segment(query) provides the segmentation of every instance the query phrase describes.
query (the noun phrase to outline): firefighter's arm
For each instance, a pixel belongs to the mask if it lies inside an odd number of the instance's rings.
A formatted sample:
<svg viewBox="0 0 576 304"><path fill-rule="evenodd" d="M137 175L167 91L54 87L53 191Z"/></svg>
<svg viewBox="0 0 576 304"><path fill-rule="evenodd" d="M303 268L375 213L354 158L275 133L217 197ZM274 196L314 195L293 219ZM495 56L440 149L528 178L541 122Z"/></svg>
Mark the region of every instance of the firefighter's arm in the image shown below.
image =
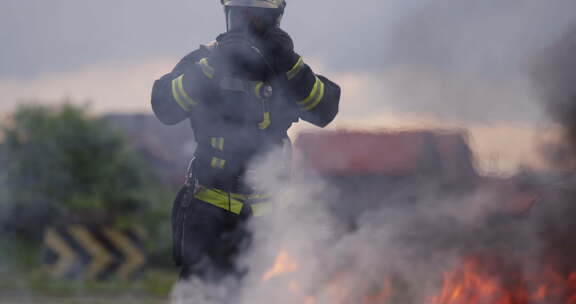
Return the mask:
<svg viewBox="0 0 576 304"><path fill-rule="evenodd" d="M288 34L279 28L276 28L271 30L266 38L266 53L276 72L280 74L281 78L286 80L287 84L285 86L289 99L296 103L300 113L300 118L318 126L323 127L329 124L335 117L338 111L340 96L340 87L335 83L323 76L315 74L309 66L304 62L303 58L294 51L294 45L292 40Z"/></svg>
<svg viewBox="0 0 576 304"><path fill-rule="evenodd" d="M178 123L192 116L194 112L202 102L206 99L207 91L210 90L211 84L210 80L213 76L213 72L206 60L202 56L204 52L201 49L188 55L181 60L172 71L161 78L155 81L152 92L152 108L156 116L162 123L170 125Z"/></svg>
<svg viewBox="0 0 576 304"><path fill-rule="evenodd" d="M298 57L291 69L286 72L288 90L292 100L296 102L300 115L302 119L320 127L325 127L334 119L338 112L341 90L339 86L325 77L314 73L310 67L303 61L302 57Z"/></svg>

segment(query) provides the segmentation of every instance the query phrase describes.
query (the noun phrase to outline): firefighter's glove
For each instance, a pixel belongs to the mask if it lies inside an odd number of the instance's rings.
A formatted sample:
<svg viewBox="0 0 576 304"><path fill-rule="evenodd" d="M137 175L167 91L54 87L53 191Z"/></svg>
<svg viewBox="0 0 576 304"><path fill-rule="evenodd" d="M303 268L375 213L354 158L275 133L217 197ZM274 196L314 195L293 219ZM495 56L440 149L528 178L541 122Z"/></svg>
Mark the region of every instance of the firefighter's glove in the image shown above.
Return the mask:
<svg viewBox="0 0 576 304"><path fill-rule="evenodd" d="M299 55L294 52L294 45L292 40L288 33L277 27L274 27L267 31L262 40L264 52L266 57L272 66L278 76L279 75L285 73L290 70L293 65L298 61Z"/></svg>
<svg viewBox="0 0 576 304"><path fill-rule="evenodd" d="M252 39L241 32L228 32L221 35L217 38L218 43L216 48L212 53L209 61L215 64L215 69L224 75L234 77L253 80L258 80L267 79L273 74L272 69L261 50L256 47Z"/></svg>

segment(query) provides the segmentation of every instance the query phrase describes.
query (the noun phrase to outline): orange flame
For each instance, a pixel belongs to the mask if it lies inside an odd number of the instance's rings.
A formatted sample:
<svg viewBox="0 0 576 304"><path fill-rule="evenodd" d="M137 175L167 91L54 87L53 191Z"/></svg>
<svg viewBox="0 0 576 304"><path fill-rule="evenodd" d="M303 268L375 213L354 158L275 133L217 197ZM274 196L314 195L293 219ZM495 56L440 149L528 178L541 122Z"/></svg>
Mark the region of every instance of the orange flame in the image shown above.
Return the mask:
<svg viewBox="0 0 576 304"><path fill-rule="evenodd" d="M527 273L511 259L478 255L466 259L463 264L453 270L444 272L441 287L437 295L418 302L429 304L576 304L576 272L564 272L556 270L563 268L549 265L540 271ZM296 298L300 299L297 303L315 304L319 301L323 303L324 299L329 299L330 303L340 304L353 302L364 304L380 304L391 303L394 294L393 281L389 277L376 286L357 295L358 290L351 290L357 284L351 284L349 274L344 271L334 276L321 287L312 292L304 290L300 284L295 278L287 277L287 288ZM297 272L300 267L296 260L285 250L280 250L271 268L264 273L261 281L266 282L276 277Z"/></svg>
<svg viewBox="0 0 576 304"><path fill-rule="evenodd" d="M450 272L444 273L443 287L438 295L430 299L429 304L522 304L543 303L566 304L576 304L576 272L566 276L550 268L543 272L532 277L526 277L521 274L508 272L501 270L488 269L482 261L473 258L466 261L461 269Z"/></svg>
<svg viewBox="0 0 576 304"><path fill-rule="evenodd" d="M298 270L299 267L297 262L291 257L287 251L283 249L279 253L276 258L273 266L267 271L266 271L262 277L262 281L268 281L283 274L292 273Z"/></svg>
<svg viewBox="0 0 576 304"><path fill-rule="evenodd" d="M342 272L333 276L321 289L322 297L326 297L330 299L330 303L341 304L347 303L347 300L352 291L346 280L346 273ZM267 282L275 278L297 272L300 267L297 261L291 256L287 250L281 249L277 255L272 266L261 277L262 282ZM388 303L392 290L390 279L385 279L378 289L374 289L369 293L363 297L359 303L366 304L381 304ZM291 277L287 277L289 279L287 286L287 290L291 292L296 298L302 299L297 303L312 304L316 304L319 300L314 296L304 290L299 282Z"/></svg>

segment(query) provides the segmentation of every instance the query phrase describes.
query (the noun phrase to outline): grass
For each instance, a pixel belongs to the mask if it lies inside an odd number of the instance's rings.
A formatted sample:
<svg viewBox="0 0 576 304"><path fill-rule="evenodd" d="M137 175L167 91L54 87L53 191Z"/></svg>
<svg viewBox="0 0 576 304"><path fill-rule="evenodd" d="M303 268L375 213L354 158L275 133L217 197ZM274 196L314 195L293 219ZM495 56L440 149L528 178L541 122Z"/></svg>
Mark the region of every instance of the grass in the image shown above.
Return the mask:
<svg viewBox="0 0 576 304"><path fill-rule="evenodd" d="M38 270L27 273L23 273L8 275L3 275L0 279L0 294L28 295L54 297L86 297L90 298L101 297L116 297L120 296L129 297L145 297L166 298L177 278L177 274L170 271L155 269L146 271L141 277L133 281L129 281L117 279L113 279L105 281L92 281L57 279L52 277L47 273L41 270Z"/></svg>
<svg viewBox="0 0 576 304"><path fill-rule="evenodd" d="M37 303L48 304L162 304L167 303L167 300L161 299L137 298L91 298L83 297L69 298L47 297L4 297L0 296L0 303L7 304L33 304Z"/></svg>
<svg viewBox="0 0 576 304"><path fill-rule="evenodd" d="M0 303L94 303L148 303L153 304L165 302L178 276L175 270L163 269L147 269L137 278L133 280L122 280L118 278L102 281L76 280L60 279L52 277L49 273L43 270L40 257L41 245L33 242L0 243Z"/></svg>

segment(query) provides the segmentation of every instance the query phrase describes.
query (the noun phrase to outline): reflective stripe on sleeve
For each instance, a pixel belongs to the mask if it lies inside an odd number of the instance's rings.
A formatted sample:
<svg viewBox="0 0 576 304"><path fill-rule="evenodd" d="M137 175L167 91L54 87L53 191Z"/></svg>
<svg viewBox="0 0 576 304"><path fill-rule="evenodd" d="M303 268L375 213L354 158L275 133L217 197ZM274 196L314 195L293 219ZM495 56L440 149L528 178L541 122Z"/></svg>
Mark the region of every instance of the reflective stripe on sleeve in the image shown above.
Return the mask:
<svg viewBox="0 0 576 304"><path fill-rule="evenodd" d="M295 65L287 72L287 76L288 80L290 80L297 76L299 72L300 72L304 65L304 63L302 57L299 57L299 58Z"/></svg>
<svg viewBox="0 0 576 304"><path fill-rule="evenodd" d="M309 111L315 108L322 100L324 96L325 92L325 85L316 75L316 80L311 92L309 96L305 99L297 103L302 111Z"/></svg>
<svg viewBox="0 0 576 304"><path fill-rule="evenodd" d="M260 93L261 89L264 84L263 82L258 82L255 86L254 91L255 95L259 98L261 98L261 94Z"/></svg>
<svg viewBox="0 0 576 304"><path fill-rule="evenodd" d="M198 63L200 66L205 76L210 79L213 79L215 72L214 68L211 66L210 65L207 58L202 58Z"/></svg>
<svg viewBox="0 0 576 304"><path fill-rule="evenodd" d="M183 85L183 81L184 75L180 75L180 76L172 80L172 93L173 97L183 110L190 112L198 103L191 98L184 89Z"/></svg>

